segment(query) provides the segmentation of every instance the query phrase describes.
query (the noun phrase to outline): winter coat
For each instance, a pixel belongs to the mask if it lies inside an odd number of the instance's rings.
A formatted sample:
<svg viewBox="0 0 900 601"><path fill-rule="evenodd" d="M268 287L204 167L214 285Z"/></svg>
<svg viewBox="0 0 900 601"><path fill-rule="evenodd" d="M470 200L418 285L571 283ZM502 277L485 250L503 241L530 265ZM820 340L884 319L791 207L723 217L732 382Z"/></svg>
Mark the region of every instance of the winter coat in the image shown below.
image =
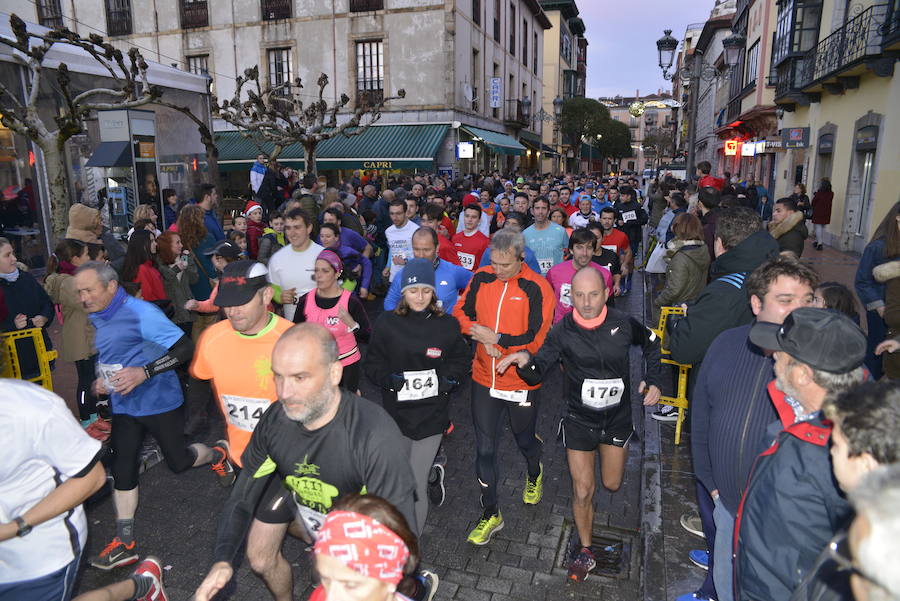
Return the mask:
<svg viewBox="0 0 900 601"><path fill-rule="evenodd" d="M175 265L159 265L159 271L162 277L166 296L171 300L175 311L170 320L178 324L195 322L195 313L184 308L185 302L194 298L191 291L191 286L199 280L199 272L194 261L189 256L187 267L182 271Z"/></svg>
<svg viewBox="0 0 900 601"><path fill-rule="evenodd" d="M43 287L53 302L59 305L63 320L61 345L58 349L61 360L71 362L87 359L96 353L94 346L94 329L82 304L72 275L61 273L54 273L47 276Z"/></svg>
<svg viewBox="0 0 900 601"><path fill-rule="evenodd" d="M664 306L679 305L698 297L705 287L710 263L709 255L706 250L706 244L700 240L673 240L668 245L665 259L668 264L666 272L666 285L653 302L654 323L658 320L660 308Z"/></svg>
<svg viewBox="0 0 900 601"><path fill-rule="evenodd" d="M75 239L85 243L96 244L100 244L101 242L96 233L96 228L100 218L100 213L98 209L89 207L83 204L75 204L70 207L68 215L69 219L68 226L65 234L65 238L70 239Z"/></svg>
<svg viewBox="0 0 900 601"><path fill-rule="evenodd" d="M874 278L874 269L888 260L885 254L885 242L884 238L878 238L867 245L859 262L854 282L855 291L867 311L873 311L880 307L885 305L885 285Z"/></svg>
<svg viewBox="0 0 900 601"><path fill-rule="evenodd" d="M717 335L724 331L750 322L753 317L744 283L747 276L760 265L779 253L778 244L767 231L758 231L718 257L712 264L710 269L712 280L704 289L696 301L689 303L688 312L684 318L669 322L669 344L673 359L681 363L696 364L701 362L708 348Z"/></svg>
<svg viewBox="0 0 900 601"><path fill-rule="evenodd" d="M256 260L259 252L260 239L263 238L265 225L261 222L256 222L248 218L246 235L247 241L247 248L250 258Z"/></svg>
<svg viewBox="0 0 900 601"><path fill-rule="evenodd" d="M256 260L267 265L269 260L273 254L282 248L287 244L283 233L277 233L272 229L267 226L264 230L264 235L258 239L258 251Z"/></svg>
<svg viewBox="0 0 900 601"><path fill-rule="evenodd" d="M661 187L657 186L652 188L649 194L650 208L650 224L655 230L667 206L667 202L662 192Z"/></svg>
<svg viewBox="0 0 900 601"><path fill-rule="evenodd" d="M716 226L719 213L719 208L713 208L704 215L700 216L701 221L704 233L704 238L709 256L711 262L715 260L715 250Z"/></svg>
<svg viewBox="0 0 900 601"><path fill-rule="evenodd" d="M817 191L812 198L812 223L820 225L825 225L830 224L832 205L834 194L832 191Z"/></svg>
<svg viewBox="0 0 900 601"><path fill-rule="evenodd" d="M779 247L781 251L792 251L798 258L802 255L805 240L808 236L808 231L805 224L804 214L798 210L791 214L782 221L778 223L770 222L768 227L770 233L778 242Z"/></svg>
<svg viewBox="0 0 900 601"><path fill-rule="evenodd" d="M47 350L54 349L48 333L48 327L52 324L55 312L52 302L44 289L31 274L20 270L18 278L13 282L0 278L0 285L6 305L7 311L6 317L0 324L0 332L17 331L14 321L17 314L23 314L29 317L25 329L35 327L30 319L39 315L45 316L49 320L42 329L44 343ZM30 338L16 341L16 349L22 374L25 379L35 377L39 374L39 367L36 352Z"/></svg>
<svg viewBox="0 0 900 601"><path fill-rule="evenodd" d="M885 302L884 320L888 329L887 338L897 338L900 334L900 260L892 260L873 268L873 275L875 280L884 284L885 290L884 298ZM900 352L883 354L883 367L885 375L892 379L900 379Z"/></svg>
<svg viewBox="0 0 900 601"><path fill-rule="evenodd" d="M791 194L790 197L792 199L796 202L798 211L804 214L805 218L811 209L810 200L806 194Z"/></svg>

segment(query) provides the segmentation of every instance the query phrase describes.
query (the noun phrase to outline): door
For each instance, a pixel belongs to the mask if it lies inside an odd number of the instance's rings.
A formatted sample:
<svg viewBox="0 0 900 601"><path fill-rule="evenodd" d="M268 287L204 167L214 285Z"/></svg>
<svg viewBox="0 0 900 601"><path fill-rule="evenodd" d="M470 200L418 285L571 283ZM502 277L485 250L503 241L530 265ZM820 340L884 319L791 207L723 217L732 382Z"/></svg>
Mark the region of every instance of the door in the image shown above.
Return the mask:
<svg viewBox="0 0 900 601"><path fill-rule="evenodd" d="M858 205L858 218L855 224L855 232L858 236L867 237L866 225L868 221L868 215L874 176L874 165L875 153L871 151L863 153L861 160L861 185Z"/></svg>

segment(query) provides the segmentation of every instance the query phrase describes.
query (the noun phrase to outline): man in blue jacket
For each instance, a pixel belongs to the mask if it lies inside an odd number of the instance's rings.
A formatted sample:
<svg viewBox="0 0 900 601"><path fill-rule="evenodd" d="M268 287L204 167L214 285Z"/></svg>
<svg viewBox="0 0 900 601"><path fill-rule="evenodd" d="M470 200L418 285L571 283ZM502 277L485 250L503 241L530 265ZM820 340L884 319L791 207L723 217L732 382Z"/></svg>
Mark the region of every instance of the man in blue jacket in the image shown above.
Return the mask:
<svg viewBox="0 0 900 601"><path fill-rule="evenodd" d="M735 592L737 601L787 601L815 563L818 554L838 529L845 525L851 510L833 478L828 444L832 426L821 414L825 401L864 379L865 333L848 317L833 310L805 307L797 309L786 317L783 324L758 322L750 330L750 341L758 347L774 351L776 380L769 385L769 393L780 419L769 428L773 442L756 460L738 510L735 531Z"/></svg>
<svg viewBox="0 0 900 601"><path fill-rule="evenodd" d="M691 403L691 440L694 471L698 480L711 495L715 505L713 513L715 528L713 575L717 601L732 601L732 537L734 520L752 464L767 444L765 429L778 417L767 394L767 385L774 377L772 358L748 339L752 323L725 331L714 340L700 369ZM779 256L756 269L747 279L746 284L756 321L781 324L792 310L811 305L818 277L815 271L792 257Z"/></svg>

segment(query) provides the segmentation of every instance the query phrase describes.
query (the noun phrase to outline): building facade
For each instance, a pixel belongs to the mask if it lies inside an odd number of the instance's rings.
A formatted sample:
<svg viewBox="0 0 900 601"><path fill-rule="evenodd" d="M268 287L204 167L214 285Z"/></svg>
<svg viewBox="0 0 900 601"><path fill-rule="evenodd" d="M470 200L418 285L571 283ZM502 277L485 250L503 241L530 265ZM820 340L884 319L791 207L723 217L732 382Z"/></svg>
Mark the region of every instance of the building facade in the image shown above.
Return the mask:
<svg viewBox="0 0 900 601"><path fill-rule="evenodd" d="M632 156L608 162L602 170L616 172L628 172L640 175L646 170L654 169L671 161L672 155L658 152L656 148L644 148L644 141L652 135L662 138L676 138L677 105L669 93L659 90L654 94L642 95L637 90L635 96L620 96L600 98L599 101L606 106L612 119L625 123L630 128Z"/></svg>
<svg viewBox="0 0 900 601"><path fill-rule="evenodd" d="M900 149L892 142L900 137L900 78L895 77L895 66L900 49L900 1L844 3L831 0L786 0L777 6L777 29L771 71L780 118L783 146L777 168L776 197L789 195L795 183L805 183L811 197L824 178L829 180L835 194L827 236L828 243L843 250L861 251L898 197L900 186Z"/></svg>
<svg viewBox="0 0 900 601"><path fill-rule="evenodd" d="M236 77L257 64L263 80L275 85L302 79L302 92L314 99L319 73L330 76L325 98L333 102L345 93L351 98L348 110L366 99L377 99L405 88L406 98L393 101L383 110L380 126L446 123L448 129L431 159L431 168L462 173L484 169L511 170L538 166L542 122L532 120L529 107L538 107L543 97L542 82L544 31L552 26L537 0L472 0L450 3L439 0L211 0L80 0L76 3L50 0L24 6L35 20L58 22L83 34L99 31L110 36L114 44L124 48L134 45L143 48L148 58L189 71L210 73L218 99L230 99L234 94ZM350 169L350 158L360 159L358 169L376 162L388 171L406 165L401 160L395 166L389 157L331 157L321 155L319 169L329 169L329 160ZM223 168L233 159L241 169L249 168L256 153L252 156L224 158ZM458 142L473 142L467 149L459 159ZM0 0L0 6L17 4L14 0Z"/></svg>

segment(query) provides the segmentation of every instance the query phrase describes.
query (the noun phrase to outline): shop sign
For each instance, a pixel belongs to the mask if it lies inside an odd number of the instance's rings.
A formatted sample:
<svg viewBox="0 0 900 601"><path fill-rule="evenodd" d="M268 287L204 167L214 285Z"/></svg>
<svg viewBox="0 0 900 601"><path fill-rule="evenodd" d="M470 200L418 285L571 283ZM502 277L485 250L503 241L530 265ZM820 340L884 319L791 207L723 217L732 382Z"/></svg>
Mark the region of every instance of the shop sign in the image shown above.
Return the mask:
<svg viewBox="0 0 900 601"><path fill-rule="evenodd" d="M442 177L453 178L453 170L452 166L439 166L438 169L438 175Z"/></svg>
<svg viewBox="0 0 900 601"><path fill-rule="evenodd" d="M138 142L139 158L146 158L151 159L156 157L155 150L155 144L152 142Z"/></svg>
<svg viewBox="0 0 900 601"><path fill-rule="evenodd" d="M474 158L474 142L457 142L457 159L470 159Z"/></svg>
<svg viewBox="0 0 900 601"><path fill-rule="evenodd" d="M737 140L726 140L724 144L724 156L736 156L738 152L738 148L741 143Z"/></svg>
<svg viewBox="0 0 900 601"><path fill-rule="evenodd" d="M751 157L755 156L756 152L756 143L751 141L746 141L741 146L741 156L746 157Z"/></svg>
<svg viewBox="0 0 900 601"><path fill-rule="evenodd" d="M781 149L782 147L782 140L765 140L765 147L767 151Z"/></svg>
<svg viewBox="0 0 900 601"><path fill-rule="evenodd" d="M862 151L869 150L876 150L878 139L878 126L873 125L860 128L856 133L856 150Z"/></svg>
<svg viewBox="0 0 900 601"><path fill-rule="evenodd" d="M782 131L782 143L784 148L805 148L809 146L810 127L800 127L798 128L784 128Z"/></svg>
<svg viewBox="0 0 900 601"><path fill-rule="evenodd" d="M501 78L495 77L490 79L490 108L500 108L502 105L502 83Z"/></svg>
<svg viewBox="0 0 900 601"><path fill-rule="evenodd" d="M363 169L393 169L393 161L363 161Z"/></svg>
<svg viewBox="0 0 900 601"><path fill-rule="evenodd" d="M766 141L764 140L760 140L755 143L755 154L759 155L765 153L766 149Z"/></svg>

